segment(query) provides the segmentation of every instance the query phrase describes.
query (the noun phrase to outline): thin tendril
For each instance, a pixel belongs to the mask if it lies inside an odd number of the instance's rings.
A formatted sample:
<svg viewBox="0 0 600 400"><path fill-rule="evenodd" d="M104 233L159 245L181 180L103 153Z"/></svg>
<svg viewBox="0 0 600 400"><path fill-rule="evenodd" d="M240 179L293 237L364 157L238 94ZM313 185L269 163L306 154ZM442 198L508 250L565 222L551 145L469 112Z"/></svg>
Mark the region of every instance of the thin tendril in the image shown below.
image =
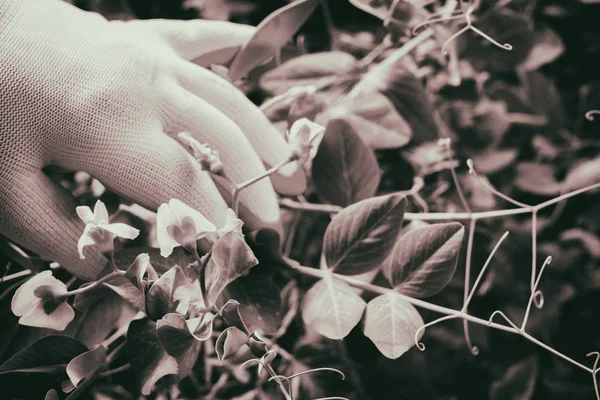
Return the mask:
<svg viewBox="0 0 600 400"><path fill-rule="evenodd" d="M340 397L334 396L336 397L327 397L315 399L316 400L350 400L344 397Z"/></svg>
<svg viewBox="0 0 600 400"><path fill-rule="evenodd" d="M334 372L340 375L342 380L346 379L345 378L345 374L341 371L334 368L324 367L320 368L316 368L304 371L288 376L284 377L289 380L290 380L303 375L313 373L315 372L328 371ZM280 375L276 375L278 376L273 376L268 380L270 381L277 378L278 377L280 377Z"/></svg>
<svg viewBox="0 0 600 400"><path fill-rule="evenodd" d="M546 266L550 264L552 260L552 256L548 256L545 260L542 266L532 289L532 292L529 299L524 318L521 329L524 331L528 320L532 304L535 298L538 296L540 297L539 303L540 305L538 308L542 307L544 303L544 298L542 292L537 290L538 285L540 281Z"/></svg>
<svg viewBox="0 0 600 400"><path fill-rule="evenodd" d="M461 10L455 10L448 16L444 16L440 14L433 14L415 26L412 30L412 34L417 35L420 29L429 25L440 22L444 22L458 19L462 18L464 14Z"/></svg>
<svg viewBox="0 0 600 400"><path fill-rule="evenodd" d="M600 400L600 394L597 383L597 379L596 374L598 369L597 368L598 363L600 359L600 353L598 352L591 352L586 355L588 357L594 355L596 356L592 369L592 373L594 388L596 396L597 399Z"/></svg>
<svg viewBox="0 0 600 400"><path fill-rule="evenodd" d="M534 295L533 299L535 306L539 309L543 306L544 300L543 295L541 291L536 291L535 284L535 280L537 264L537 210L533 210L532 213L532 260L531 291Z"/></svg>
<svg viewBox="0 0 600 400"><path fill-rule="evenodd" d="M426 347L423 343L419 341L419 335L421 331L425 330L425 329L445 320L454 319L459 317L459 315L446 315L428 323L418 328L416 332L414 337L415 345L420 351L424 351Z"/></svg>
<svg viewBox="0 0 600 400"><path fill-rule="evenodd" d="M465 268L464 288L463 293L463 312L467 312L468 303L466 302L469 296L469 292L471 271L472 254L474 238L474 234L476 229L476 219L470 219L466 259ZM463 331L466 343L473 355L478 355L479 351L477 347L473 346L470 335L468 322L465 318L463 321ZM453 175L454 177L456 175L452 169ZM456 180L458 186L459 188L458 180ZM468 205L465 200L465 205ZM458 191L462 193L462 190Z"/></svg>
<svg viewBox="0 0 600 400"><path fill-rule="evenodd" d="M585 118L589 121L594 121L595 117L595 115L600 115L600 110L590 110L585 113Z"/></svg>
<svg viewBox="0 0 600 400"><path fill-rule="evenodd" d="M497 196L509 202L522 208L532 208L532 206L515 200L508 196L500 192L486 182L479 176L475 170L474 165L472 159L467 159L467 165L469 168L469 173L475 175L479 182L483 186Z"/></svg>
<svg viewBox="0 0 600 400"><path fill-rule="evenodd" d="M498 315L502 316L505 321L512 327L516 330L520 332L522 332L517 325L513 323L502 311L498 310L497 310L495 311L494 311L488 320L488 325L492 325L491 324L493 320L494 316Z"/></svg>

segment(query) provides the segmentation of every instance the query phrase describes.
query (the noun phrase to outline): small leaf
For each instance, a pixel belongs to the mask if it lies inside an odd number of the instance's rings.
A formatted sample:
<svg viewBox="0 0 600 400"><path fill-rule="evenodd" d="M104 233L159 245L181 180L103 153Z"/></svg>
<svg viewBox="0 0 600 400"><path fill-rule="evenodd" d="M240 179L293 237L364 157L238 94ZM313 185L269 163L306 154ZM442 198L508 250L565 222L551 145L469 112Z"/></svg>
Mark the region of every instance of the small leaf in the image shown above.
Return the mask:
<svg viewBox="0 0 600 400"><path fill-rule="evenodd" d="M580 163L570 170L562 184L563 190L566 192L574 191L600 182L600 157Z"/></svg>
<svg viewBox="0 0 600 400"><path fill-rule="evenodd" d="M527 400L531 399L534 393L536 381L538 377L539 364L536 357L531 357L508 368L500 380L496 381L492 384L490 396L490 400Z"/></svg>
<svg viewBox="0 0 600 400"><path fill-rule="evenodd" d="M220 308L219 313L227 323L230 326L235 326L244 333L249 334L249 331L242 319L240 311L240 303L235 300L231 299Z"/></svg>
<svg viewBox="0 0 600 400"><path fill-rule="evenodd" d="M179 367L179 376L183 377L189 374L197 360L199 350L202 342L197 341L190 332L188 324L184 317L175 313L169 313L156 323L156 332L159 340L166 353L175 358Z"/></svg>
<svg viewBox="0 0 600 400"><path fill-rule="evenodd" d="M536 70L544 65L552 62L561 56L565 52L565 47L561 39L553 30L548 27L542 27L544 28L535 31L535 43L527 58L523 63L522 66L525 70L530 71Z"/></svg>
<svg viewBox="0 0 600 400"><path fill-rule="evenodd" d="M313 179L317 190L327 201L344 207L356 202L373 196L377 189L381 175L377 161L373 152L361 139L350 124L344 120L334 119L328 123L322 143L312 165Z"/></svg>
<svg viewBox="0 0 600 400"><path fill-rule="evenodd" d="M327 266L337 273L348 275L357 275L377 268L390 253L401 228L406 204L404 196L396 194L382 196L361 201L346 208L335 216L327 228L324 238L324 252Z"/></svg>
<svg viewBox="0 0 600 400"><path fill-rule="evenodd" d="M490 174L498 172L513 164L517 157L518 153L516 149L491 149L477 154L472 157L474 163L477 169L478 173L485 174Z"/></svg>
<svg viewBox="0 0 600 400"><path fill-rule="evenodd" d="M147 396L151 393L156 382L164 376L172 374L178 374L178 364L175 358L166 353L157 336L156 327L156 323L147 319L132 321L129 327L127 337L127 344L129 359L133 369L136 373L141 383L141 390L142 394Z"/></svg>
<svg viewBox="0 0 600 400"><path fill-rule="evenodd" d="M398 240L384 266L383 273L393 287L403 294L413 297L427 297L436 294L448 284L452 277L456 268L459 252L464 235L464 227L459 223L436 224L409 231Z"/></svg>
<svg viewBox="0 0 600 400"><path fill-rule="evenodd" d="M562 232L559 239L563 242L574 241L580 242L585 249L592 257L596 258L600 258L600 239L596 234L577 228L572 229L568 229Z"/></svg>
<svg viewBox="0 0 600 400"><path fill-rule="evenodd" d="M276 351L274 350L269 350L262 358L261 356L260 362L258 365L258 376L260 376L262 372L265 367L270 365L277 355Z"/></svg>
<svg viewBox="0 0 600 400"><path fill-rule="evenodd" d="M107 349L101 345L76 357L71 360L66 368L66 372L72 384L76 387L85 379L91 378L98 370L107 366Z"/></svg>
<svg viewBox="0 0 600 400"><path fill-rule="evenodd" d="M183 315L187 313L189 306L190 297L188 280L183 271L179 266L175 266L156 280L149 290L146 299L146 305L147 315L153 319L157 319L168 313L175 312Z"/></svg>
<svg viewBox="0 0 600 400"><path fill-rule="evenodd" d="M285 93L292 88L304 86L312 86L321 87L328 83L341 82L344 76L352 72L357 67L357 60L351 55L345 52L337 51L329 51L303 55L290 59L279 66L263 74L260 79L260 86L266 91L274 95L279 95Z"/></svg>
<svg viewBox="0 0 600 400"><path fill-rule="evenodd" d="M236 327L229 327L221 333L217 339L215 347L216 352L218 357L221 362L228 357L236 352L239 348L245 344L248 339L248 335Z"/></svg>
<svg viewBox="0 0 600 400"><path fill-rule="evenodd" d="M554 166L547 164L540 164L533 162L522 162L517 165L517 175L514 181L514 185L523 191L544 196L553 196L559 194L561 190L561 185L556 179L554 173Z"/></svg>
<svg viewBox="0 0 600 400"><path fill-rule="evenodd" d="M326 276L314 285L306 294L304 299L302 315L305 323L316 330L319 333L331 339L343 339L357 325L361 318L366 305L365 301L349 286L345 283L336 279L331 276Z"/></svg>
<svg viewBox="0 0 600 400"><path fill-rule="evenodd" d="M57 373L65 370L64 369L72 359L88 350L81 342L66 336L55 335L51 335L42 338L36 341L26 348L22 350L0 365L0 374L12 372L36 372Z"/></svg>
<svg viewBox="0 0 600 400"><path fill-rule="evenodd" d="M320 2L317 0L298 0L273 12L259 24L254 35L238 52L232 62L229 69L229 76L232 81L237 81L278 51L285 45L310 16Z"/></svg>
<svg viewBox="0 0 600 400"><path fill-rule="evenodd" d="M139 310L144 311L146 310L145 299L144 293L137 287L124 275L118 275L104 283L104 286L108 287L126 301ZM76 298L76 305L78 302L79 294ZM96 291L99 289L94 289L89 292ZM82 294L87 295L87 291Z"/></svg>
<svg viewBox="0 0 600 400"><path fill-rule="evenodd" d="M415 344L415 332L425 324L417 310L407 301L399 295L393 292L389 292L376 298L367 303L363 330L365 335L372 341L383 355L389 358L394 359L398 358L408 350ZM422 336L424 331L420 331L419 340Z"/></svg>
<svg viewBox="0 0 600 400"><path fill-rule="evenodd" d="M45 398L44 400L60 400L60 398L58 395L57 391L53 389L51 389L46 393Z"/></svg>
<svg viewBox="0 0 600 400"><path fill-rule="evenodd" d="M258 261L250 248L246 243L242 234L231 230L221 237L214 246L212 251L212 255L207 265L206 270L208 298L208 304L214 304L214 303L226 286L248 271L252 267L258 264Z"/></svg>

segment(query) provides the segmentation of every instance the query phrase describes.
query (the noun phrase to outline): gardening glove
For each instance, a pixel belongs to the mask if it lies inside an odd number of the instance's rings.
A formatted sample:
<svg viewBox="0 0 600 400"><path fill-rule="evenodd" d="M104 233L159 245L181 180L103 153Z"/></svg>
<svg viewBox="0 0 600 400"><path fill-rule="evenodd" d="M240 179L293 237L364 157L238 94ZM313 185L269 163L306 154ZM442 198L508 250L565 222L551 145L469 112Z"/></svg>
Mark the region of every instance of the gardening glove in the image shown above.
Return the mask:
<svg viewBox="0 0 600 400"><path fill-rule="evenodd" d="M162 20L109 22L100 15L86 12L59 0L0 0L0 217L0 233L44 258L57 261L76 276L89 279L96 277L106 261L98 252L86 250L86 259L80 260L77 250L77 242L85 227L74 212L78 204L72 196L42 173L41 168L50 165L87 172L113 191L153 210L172 198L177 198L200 212L218 227L224 223L228 206L210 176L186 150L177 136L183 132L218 151L228 180L237 184L256 176L283 160L291 152L283 138L260 111L228 81L192 62L201 59L206 66L214 54L220 60L229 53L230 59L256 30L252 27L217 21L176 21ZM280 229L279 210L275 193L268 178L242 191L240 198L240 215L250 229L269 227ZM297 164L288 164L273 179L274 185L304 185L304 176Z"/></svg>

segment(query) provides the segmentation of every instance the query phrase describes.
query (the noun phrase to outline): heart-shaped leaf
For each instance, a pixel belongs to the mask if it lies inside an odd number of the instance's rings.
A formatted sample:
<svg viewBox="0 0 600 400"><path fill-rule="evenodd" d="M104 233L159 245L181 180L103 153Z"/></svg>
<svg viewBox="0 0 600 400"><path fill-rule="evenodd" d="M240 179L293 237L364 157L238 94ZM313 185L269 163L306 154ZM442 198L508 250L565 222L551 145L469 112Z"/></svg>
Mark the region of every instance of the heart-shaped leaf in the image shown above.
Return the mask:
<svg viewBox="0 0 600 400"><path fill-rule="evenodd" d="M232 62L229 68L229 76L232 81L236 81L244 76L278 51L286 44L309 17L315 9L319 3L319 0L299 0L275 11L259 24L255 33L252 37L238 52Z"/></svg>
<svg viewBox="0 0 600 400"><path fill-rule="evenodd" d="M146 299L146 305L147 315L154 319L158 319L168 313L176 312L183 315L187 313L189 307L190 297L190 293L188 280L182 269L176 265L160 277L151 287L148 292Z"/></svg>
<svg viewBox="0 0 600 400"><path fill-rule="evenodd" d="M0 365L0 374L12 372L36 372L57 373L64 370L64 369L72 359L89 350L82 343L70 337L57 335L51 335L42 338L36 341L26 348L22 350Z"/></svg>
<svg viewBox="0 0 600 400"><path fill-rule="evenodd" d="M460 249L464 235L464 227L459 223L434 224L426 227L410 230L398 240L384 266L383 273L393 287L403 294L413 297L426 297L434 295L444 288L450 281L455 271Z"/></svg>
<svg viewBox="0 0 600 400"><path fill-rule="evenodd" d="M412 128L408 123L398 112L390 100L380 92L371 92L348 98L339 105L331 108L317 122L322 123L331 119L343 119L350 124L368 146L375 150L397 148L402 147L409 143L412 137Z"/></svg>
<svg viewBox="0 0 600 400"><path fill-rule="evenodd" d="M367 303L363 330L364 334L372 341L383 355L389 358L394 359L398 358L408 350L415 344L415 335L418 329L424 325L424 323L418 311L407 301L399 295L391 292L379 296ZM423 331L421 331L418 339L423 336Z"/></svg>
<svg viewBox="0 0 600 400"><path fill-rule="evenodd" d="M142 387L141 390L142 394L146 396L151 393L156 382L164 376L172 374L178 374L178 364L175 358L169 355L162 346L157 334L156 323L148 319L133 320L129 327L127 337L127 344L129 359L132 367L139 379Z"/></svg>
<svg viewBox="0 0 600 400"><path fill-rule="evenodd" d="M356 275L370 271L378 267L390 253L401 228L406 204L404 196L395 194L364 200L345 208L334 217L327 228L324 238L324 253L327 266L337 273L345 275Z"/></svg>
<svg viewBox="0 0 600 400"><path fill-rule="evenodd" d="M332 276L326 276L314 285L305 295L302 314L304 322L321 334L331 339L341 339L348 335L351 330L359 323L366 305L365 301L349 286L345 283L336 279Z"/></svg>
<svg viewBox="0 0 600 400"><path fill-rule="evenodd" d="M276 68L267 72L260 77L260 85L262 89L274 95L280 95L295 87L306 86L324 87L329 84L343 81L344 77L353 72L357 66L357 60L351 55L345 52L337 51L313 53L293 58L285 62Z"/></svg>
<svg viewBox="0 0 600 400"><path fill-rule="evenodd" d="M194 338L184 317L175 313L171 313L166 315L156 323L156 330L157 336L162 346L167 353L176 359L179 367L179 377L187 376L191 371L198 357L201 343Z"/></svg>
<svg viewBox="0 0 600 400"><path fill-rule="evenodd" d="M258 264L258 261L250 248L246 243L242 234L231 230L221 237L214 246L206 268L208 299L208 304L213 304L226 286L248 271L252 267Z"/></svg>
<svg viewBox="0 0 600 400"><path fill-rule="evenodd" d="M236 352L239 348L245 344L248 339L248 335L236 327L232 326L233 327L229 327L222 332L217 339L215 347L216 352L218 357L221 362L228 357Z"/></svg>
<svg viewBox="0 0 600 400"><path fill-rule="evenodd" d="M363 141L348 122L338 119L334 119L328 123L324 137L312 165L312 177L317 190L327 201L344 207L356 202L373 196L377 189L381 175L377 161L373 152Z"/></svg>
<svg viewBox="0 0 600 400"><path fill-rule="evenodd" d="M76 387L85 379L89 379L99 370L107 366L107 349L101 345L74 358L69 363L66 369L66 372L72 384Z"/></svg>

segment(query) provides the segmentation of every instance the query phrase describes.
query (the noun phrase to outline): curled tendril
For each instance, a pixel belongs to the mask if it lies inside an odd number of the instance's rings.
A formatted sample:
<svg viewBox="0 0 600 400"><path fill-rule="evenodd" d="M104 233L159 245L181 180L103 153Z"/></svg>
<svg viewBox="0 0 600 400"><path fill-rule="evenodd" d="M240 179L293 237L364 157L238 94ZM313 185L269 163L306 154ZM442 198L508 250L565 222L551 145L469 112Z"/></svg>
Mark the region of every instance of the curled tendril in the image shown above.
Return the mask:
<svg viewBox="0 0 600 400"><path fill-rule="evenodd" d="M498 47L509 51L513 49L512 45L507 43L501 44L491 37L472 25L471 16L474 10L473 6L469 6L464 14L464 17L467 24L465 27L456 32L449 38L445 42L442 46L442 54L447 54L447 46L453 41L460 36L466 32L470 30L476 33L491 43Z"/></svg>
<svg viewBox="0 0 600 400"><path fill-rule="evenodd" d="M419 337L422 332L423 331L427 328L432 326L440 322L451 319L457 318L460 316L458 315L447 315L443 317L442 317L423 325L416 330L414 338L415 344L415 345L420 351L424 351L426 349L425 345L421 342L419 341Z"/></svg>
<svg viewBox="0 0 600 400"><path fill-rule="evenodd" d="M595 115L596 115L600 114L600 110L590 110L585 113L585 117L588 121L592 121L595 119Z"/></svg>
<svg viewBox="0 0 600 400"><path fill-rule="evenodd" d="M546 266L550 264L552 260L552 256L548 256L545 260L543 264L532 288L532 292L529 299L526 310L521 330L524 330L529 317L529 314L531 309L532 303L535 303L537 308L542 308L544 304L544 297L542 291L537 289L538 286Z"/></svg>
<svg viewBox="0 0 600 400"><path fill-rule="evenodd" d="M596 357L591 371L593 379L594 388L596 395L597 399L600 399L600 394L597 383L597 378L596 376L598 369L597 367L600 360L600 353L595 351L596 352L591 352L586 355L587 357L594 356Z"/></svg>
<svg viewBox="0 0 600 400"><path fill-rule="evenodd" d="M496 315L500 315L508 324L516 330L520 332L521 331L519 327L510 320L502 311L498 310L497 310L492 313L492 314L488 320L488 326L491 326L493 319Z"/></svg>
<svg viewBox="0 0 600 400"><path fill-rule="evenodd" d="M303 375L318 372L325 371L329 371L334 372L340 375L342 380L346 379L345 378L345 374L341 371L334 368L324 367L320 368L316 368L304 371L288 376L276 375L269 378L269 381L280 378L284 378L288 380L290 380Z"/></svg>

